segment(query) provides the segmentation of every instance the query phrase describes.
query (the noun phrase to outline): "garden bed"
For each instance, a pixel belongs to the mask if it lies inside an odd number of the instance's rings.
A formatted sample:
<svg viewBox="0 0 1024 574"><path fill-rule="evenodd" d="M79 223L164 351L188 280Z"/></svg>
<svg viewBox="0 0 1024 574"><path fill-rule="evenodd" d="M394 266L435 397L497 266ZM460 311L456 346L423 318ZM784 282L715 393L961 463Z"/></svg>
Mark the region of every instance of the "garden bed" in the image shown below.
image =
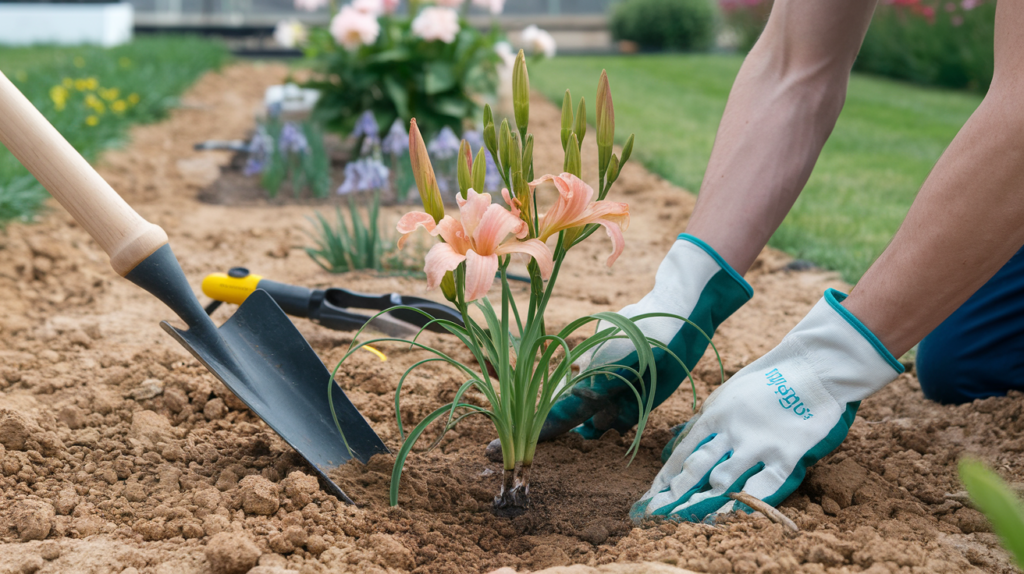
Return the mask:
<svg viewBox="0 0 1024 574"><path fill-rule="evenodd" d="M489 507L502 470L482 454L493 433L483 421L465 420L434 451L409 457L397 510L386 506L391 462L386 456L337 469L333 476L360 507L345 506L319 489L299 457L156 325L173 315L158 301L112 273L103 252L56 206L35 225L12 224L0 237L0 422L0 555L0 571L215 573L226 558L260 555L261 572L483 572L504 566L523 571L570 565L651 562L604 571L816 572L829 571L1010 572L1009 561L980 514L958 502L957 457L968 452L988 462L1010 481L1020 481L1024 395L947 408L924 400L914 376L908 373L864 404L845 444L810 470L808 481L781 506L803 531L792 536L760 516L737 516L718 526L687 524L634 528L625 513L652 481L669 427L690 417L690 396L681 391L654 412L637 458L628 466L623 437L608 435L594 442L568 436L539 447L531 489L535 506L514 520L492 516ZM288 71L281 66L240 65L207 75L183 98L187 105L159 124L134 128L129 149L106 153L99 165L102 173L144 216L165 228L196 292L203 275L240 265L276 281L441 298L416 278L362 273L328 276L306 256L309 205L211 205L195 199L231 158L226 152L192 152L196 140L245 136L265 86L280 81ZM633 212L624 255L610 271L601 265L609 248L605 238L584 243L564 267L548 313L551 328L586 313L619 309L649 291L657 264L685 223L695 198L630 163L615 190ZM729 375L773 347L830 286L846 288L833 273L790 270L790 257L766 249L748 276L756 297L719 329L716 339ZM339 382L391 449L399 445L392 395L401 372L423 356L396 345L381 347L389 361L361 352L343 367ZM429 365L406 381L403 418L413 422L451 398L461 381L452 372ZM538 173L558 170L557 109L538 98L532 103ZM297 320L297 326L329 366L338 360L352 337ZM709 360L697 370L699 398L706 397L719 381ZM429 343L465 358L465 349L439 335L426 334ZM400 208L388 208L383 217L396 221ZM232 532L228 544L214 534Z"/></svg>

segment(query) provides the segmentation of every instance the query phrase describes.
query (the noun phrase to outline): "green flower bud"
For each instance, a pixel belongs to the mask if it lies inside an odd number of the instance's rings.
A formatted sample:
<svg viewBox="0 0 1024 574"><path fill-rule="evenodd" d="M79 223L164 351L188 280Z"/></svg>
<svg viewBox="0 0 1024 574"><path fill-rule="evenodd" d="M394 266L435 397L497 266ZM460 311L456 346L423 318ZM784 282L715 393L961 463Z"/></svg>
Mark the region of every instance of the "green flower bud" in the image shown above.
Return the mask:
<svg viewBox="0 0 1024 574"><path fill-rule="evenodd" d="M533 166L533 160L534 138L532 134L528 134L523 150L522 165L523 163L523 176L527 181L531 181L534 179L533 175L534 171Z"/></svg>
<svg viewBox="0 0 1024 574"><path fill-rule="evenodd" d="M577 108L575 120L574 131L576 133L579 144L581 146L585 137L587 129L587 115L585 102L585 98L581 98Z"/></svg>
<svg viewBox="0 0 1024 574"><path fill-rule="evenodd" d="M575 132L570 137L569 144L566 151L563 170L580 178L581 176L581 164L580 147Z"/></svg>
<svg viewBox="0 0 1024 574"><path fill-rule="evenodd" d="M617 179L620 167L620 160L612 153L607 171L607 182L605 195L613 182ZM604 199L604 196L600 196L599 199Z"/></svg>
<svg viewBox="0 0 1024 574"><path fill-rule="evenodd" d="M509 158L509 166L510 174L513 175L517 173L522 174L523 169L522 152L518 133L510 133Z"/></svg>
<svg viewBox="0 0 1024 574"><path fill-rule="evenodd" d="M529 121L529 107L530 87L528 73L523 50L520 50L514 62L512 81L513 104L515 121L522 138L526 138L525 137Z"/></svg>
<svg viewBox="0 0 1024 574"><path fill-rule="evenodd" d="M611 94L606 71L602 71L597 92L597 112L596 116L597 134L597 141L599 146L611 146L614 141L614 112Z"/></svg>
<svg viewBox="0 0 1024 574"><path fill-rule="evenodd" d="M566 90L563 99L561 121L561 141L564 152L567 145L573 126L573 116L571 96L569 90Z"/></svg>
<svg viewBox="0 0 1024 574"><path fill-rule="evenodd" d="M501 163L500 167L507 179L509 175L509 168L511 141L511 133L508 120L504 119L499 130L498 138L499 142L499 155Z"/></svg>
<svg viewBox="0 0 1024 574"><path fill-rule="evenodd" d="M461 195L464 199L467 198L467 190L472 187L471 173L472 167L472 156L470 146L466 140L461 141L457 162L457 179Z"/></svg>
<svg viewBox="0 0 1024 574"><path fill-rule="evenodd" d="M440 285L444 297L451 302L457 304L457 288L453 272L449 271L445 273Z"/></svg>
<svg viewBox="0 0 1024 574"><path fill-rule="evenodd" d="M485 189L486 169L486 151L481 147L472 165L472 187L474 190L482 193Z"/></svg>
<svg viewBox="0 0 1024 574"><path fill-rule="evenodd" d="M440 222L444 215L443 201L424 141L417 126L415 118L410 121L409 139L409 150L413 174L426 213L430 214L436 222Z"/></svg>
<svg viewBox="0 0 1024 574"><path fill-rule="evenodd" d="M620 169L627 162L630 157L633 148L634 140L634 134L631 134L626 141L623 147L622 151L622 155L620 161Z"/></svg>

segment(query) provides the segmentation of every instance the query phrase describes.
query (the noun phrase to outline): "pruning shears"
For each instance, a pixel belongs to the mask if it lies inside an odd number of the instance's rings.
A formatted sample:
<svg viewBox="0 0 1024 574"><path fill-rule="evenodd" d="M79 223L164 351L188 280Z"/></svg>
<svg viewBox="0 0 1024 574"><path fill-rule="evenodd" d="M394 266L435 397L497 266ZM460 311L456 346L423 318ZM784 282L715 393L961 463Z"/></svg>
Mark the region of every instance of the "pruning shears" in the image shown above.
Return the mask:
<svg viewBox="0 0 1024 574"><path fill-rule="evenodd" d="M437 332L448 333L442 326L431 320L436 319L449 320L461 326L463 322L461 314L455 309L431 300L394 293L379 295L363 294L339 288L313 289L269 280L242 267L235 267L224 273L209 274L201 283L204 294L214 300L204 309L210 315L223 303L242 304L257 288L266 291L285 313L291 316L307 318L323 327L344 331L358 330L372 320L372 326L392 336L406 336L417 333L421 328ZM399 305L415 309L397 309L376 317L347 310L351 308L381 311Z"/></svg>

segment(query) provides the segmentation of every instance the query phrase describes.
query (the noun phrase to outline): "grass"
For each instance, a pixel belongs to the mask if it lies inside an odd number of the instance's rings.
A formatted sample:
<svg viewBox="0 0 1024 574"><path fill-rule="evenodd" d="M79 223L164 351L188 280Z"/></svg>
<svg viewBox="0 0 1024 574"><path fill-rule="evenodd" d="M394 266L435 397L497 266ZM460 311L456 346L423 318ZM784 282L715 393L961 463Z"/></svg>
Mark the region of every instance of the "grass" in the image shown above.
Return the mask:
<svg viewBox="0 0 1024 574"><path fill-rule="evenodd" d="M979 94L922 87L855 73L851 79L846 105L800 199L769 243L773 246L841 273L846 281L856 282L889 242L934 163L981 100ZM585 57L560 56L531 68L531 84L559 105L565 88L569 86L575 99L582 95L592 102L597 88L593 78L606 67L615 99L617 137L636 133L635 157L664 178L695 193L699 189L728 94L743 57L731 55L673 55Z"/></svg>
<svg viewBox="0 0 1024 574"><path fill-rule="evenodd" d="M140 37L129 44L111 49L95 47L51 47L12 48L0 46L0 69L86 159L93 159L103 149L124 144L128 128L133 124L158 120L177 104L176 98L204 72L222 65L228 58L228 51L220 43L191 37ZM10 220L29 221L49 195L7 150L0 146L0 227Z"/></svg>

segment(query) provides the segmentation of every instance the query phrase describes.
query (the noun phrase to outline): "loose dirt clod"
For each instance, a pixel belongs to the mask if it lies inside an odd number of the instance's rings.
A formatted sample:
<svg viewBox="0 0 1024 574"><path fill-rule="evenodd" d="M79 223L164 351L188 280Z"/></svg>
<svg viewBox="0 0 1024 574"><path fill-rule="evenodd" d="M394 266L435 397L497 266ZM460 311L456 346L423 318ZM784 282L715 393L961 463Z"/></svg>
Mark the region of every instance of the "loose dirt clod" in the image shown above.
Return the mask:
<svg viewBox="0 0 1024 574"><path fill-rule="evenodd" d="M247 534L222 532L211 537L206 546L205 554L212 574L241 574L247 572L255 565L261 554L260 550L253 540Z"/></svg>

